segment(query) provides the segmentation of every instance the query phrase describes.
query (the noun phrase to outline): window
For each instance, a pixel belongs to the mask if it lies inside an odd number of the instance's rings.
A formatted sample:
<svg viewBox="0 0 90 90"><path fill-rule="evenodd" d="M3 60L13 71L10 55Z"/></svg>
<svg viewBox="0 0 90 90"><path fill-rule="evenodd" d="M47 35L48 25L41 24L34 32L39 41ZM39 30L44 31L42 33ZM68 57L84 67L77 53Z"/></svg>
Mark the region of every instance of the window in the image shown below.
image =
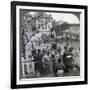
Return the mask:
<svg viewBox="0 0 90 90"><path fill-rule="evenodd" d="M38 29L40 29L40 24L38 24Z"/></svg>
<svg viewBox="0 0 90 90"><path fill-rule="evenodd" d="M42 29L44 29L44 24L42 24Z"/></svg>

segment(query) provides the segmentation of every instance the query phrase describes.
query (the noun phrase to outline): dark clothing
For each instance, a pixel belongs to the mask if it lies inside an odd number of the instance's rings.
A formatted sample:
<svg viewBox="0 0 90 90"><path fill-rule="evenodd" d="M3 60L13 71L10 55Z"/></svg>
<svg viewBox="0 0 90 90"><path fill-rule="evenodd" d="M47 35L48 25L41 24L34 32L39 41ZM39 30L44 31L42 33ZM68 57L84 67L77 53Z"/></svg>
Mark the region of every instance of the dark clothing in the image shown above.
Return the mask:
<svg viewBox="0 0 90 90"><path fill-rule="evenodd" d="M66 50L63 56L63 61L65 65L65 71L68 71L70 69L72 69L73 64L72 66L73 54L71 52L67 51Z"/></svg>
<svg viewBox="0 0 90 90"><path fill-rule="evenodd" d="M36 54L34 57L35 65L35 71L41 73L39 74L43 74L43 70L44 72L43 67L42 57L43 57L41 53L40 54Z"/></svg>

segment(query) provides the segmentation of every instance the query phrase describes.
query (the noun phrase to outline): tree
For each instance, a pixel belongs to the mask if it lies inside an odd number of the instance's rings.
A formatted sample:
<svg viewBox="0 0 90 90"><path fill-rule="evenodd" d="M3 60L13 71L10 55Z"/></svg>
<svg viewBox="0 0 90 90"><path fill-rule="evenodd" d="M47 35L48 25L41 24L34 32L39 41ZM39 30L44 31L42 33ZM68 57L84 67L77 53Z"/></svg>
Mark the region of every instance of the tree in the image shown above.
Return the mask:
<svg viewBox="0 0 90 90"><path fill-rule="evenodd" d="M21 51L24 58L25 60L25 47L29 41L29 39L27 33L27 31L28 33L30 28L29 25L33 26L31 25L35 26L33 25L32 16L28 14L21 17L21 26L20 24L21 28L20 26L21 32L21 42L20 40L21 44ZM31 28L32 30L32 27Z"/></svg>

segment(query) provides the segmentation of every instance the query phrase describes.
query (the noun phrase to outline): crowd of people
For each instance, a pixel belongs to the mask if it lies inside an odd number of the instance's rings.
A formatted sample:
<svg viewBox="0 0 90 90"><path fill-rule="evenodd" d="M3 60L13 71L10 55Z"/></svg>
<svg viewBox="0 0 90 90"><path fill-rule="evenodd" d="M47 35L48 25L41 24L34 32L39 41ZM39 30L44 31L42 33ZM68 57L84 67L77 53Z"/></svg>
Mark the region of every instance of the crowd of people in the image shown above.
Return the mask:
<svg viewBox="0 0 90 90"><path fill-rule="evenodd" d="M72 53L73 47L68 48L66 45L64 48L64 52L62 56L61 51L61 47L57 47L57 44L56 43L52 43L50 48L48 45L47 47L42 49L42 47L38 46L41 47L37 49L36 47L32 47L35 45L32 45L31 55L28 57L31 58L32 62L34 62L34 66L36 77L51 76L57 76L55 77L60 76L64 76L65 71L66 72L70 72L70 70L72 70L74 65L73 64L72 62L74 61L73 59L73 55Z"/></svg>
<svg viewBox="0 0 90 90"><path fill-rule="evenodd" d="M35 38L31 38L29 42L26 45L24 49L26 49L22 52L24 52L23 55L24 59L28 59L34 63L35 78L36 77L42 77L46 76L46 77L50 76L54 77L53 76L57 77L58 76L64 76L66 72L67 73L68 73L76 66L74 62L75 62L75 60L76 58L78 63L79 62L74 53L72 52L77 50L73 50L75 49L72 45L68 45L71 43L68 42L68 38L66 42L65 40L65 44L64 46L63 40L61 44L57 41L56 43L56 36L52 34L54 36L49 39L52 41L48 42L47 41L46 43L44 38L42 41L42 38L40 38L40 33L38 34L36 34L36 36L31 36ZM37 35L39 37L36 37ZM43 42L42 42L43 40L45 41ZM44 35L42 36L44 37ZM79 67L78 68L79 70Z"/></svg>

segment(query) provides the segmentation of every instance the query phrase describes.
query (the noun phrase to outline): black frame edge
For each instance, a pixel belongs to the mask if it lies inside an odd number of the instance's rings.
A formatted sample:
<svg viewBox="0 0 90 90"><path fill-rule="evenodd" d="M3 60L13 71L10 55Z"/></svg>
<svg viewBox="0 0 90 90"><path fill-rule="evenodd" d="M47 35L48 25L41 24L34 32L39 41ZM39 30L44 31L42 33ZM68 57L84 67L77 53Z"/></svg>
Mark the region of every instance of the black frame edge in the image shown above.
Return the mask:
<svg viewBox="0 0 90 90"><path fill-rule="evenodd" d="M87 51L88 47L88 41L87 43L88 39L88 34L87 36L88 31L87 26L88 28L88 19L87 21L88 17L88 6L84 5L74 5L64 4L60 4L44 3L38 3L30 2L26 2L12 1L11 4L11 36L10 49L11 53L10 51L11 59L11 87L12 89L19 88L31 88L35 87L33 88L40 87L45 87L58 86L62 86L73 85L88 84L88 60L87 62L88 58L87 58L88 56L88 49ZM84 29L85 36L84 41L85 39L84 45L85 43L84 51L85 49L85 59L84 57L85 61L85 74L84 81L68 82L51 83L37 84L33 84L29 85L31 84L20 85L16 85L16 50L15 52L16 48L16 5L23 5L30 6L28 5L37 6L45 6L43 7L50 5L50 7L56 7L61 8L59 7L67 8L71 8L84 9L85 11L84 15L85 17L85 25L84 23L85 27L85 31Z"/></svg>
<svg viewBox="0 0 90 90"><path fill-rule="evenodd" d="M84 68L85 72L85 74L84 81L85 79L85 84L88 84L88 6L85 6L84 10L85 10L84 14L85 18L84 16L85 21L84 25L85 25L84 33L85 35L84 42L85 40L84 44L85 48L84 46L85 53L84 51L85 59L84 57L85 63L85 70Z"/></svg>
<svg viewBox="0 0 90 90"><path fill-rule="evenodd" d="M12 1L11 4L11 35L9 36L11 36L10 40L11 38L10 45L10 49L11 53L10 51L11 55L10 53L11 57L11 87L13 90L16 86L16 70L15 72L16 68L16 51L15 53L16 47L16 19L15 21L16 17L16 6Z"/></svg>
<svg viewBox="0 0 90 90"><path fill-rule="evenodd" d="M29 5L33 6L37 6L44 7L42 6L47 7L47 6L50 7L55 7L60 8L58 7L67 8L71 8L84 9L88 6L86 5L77 5L73 4L75 5L71 4L60 4L54 3L50 3L36 2L28 2L24 1L26 2L22 1L12 1L13 4L18 5L23 5L21 6L25 5L23 6L29 6ZM40 4L40 5L39 6L39 4Z"/></svg>

